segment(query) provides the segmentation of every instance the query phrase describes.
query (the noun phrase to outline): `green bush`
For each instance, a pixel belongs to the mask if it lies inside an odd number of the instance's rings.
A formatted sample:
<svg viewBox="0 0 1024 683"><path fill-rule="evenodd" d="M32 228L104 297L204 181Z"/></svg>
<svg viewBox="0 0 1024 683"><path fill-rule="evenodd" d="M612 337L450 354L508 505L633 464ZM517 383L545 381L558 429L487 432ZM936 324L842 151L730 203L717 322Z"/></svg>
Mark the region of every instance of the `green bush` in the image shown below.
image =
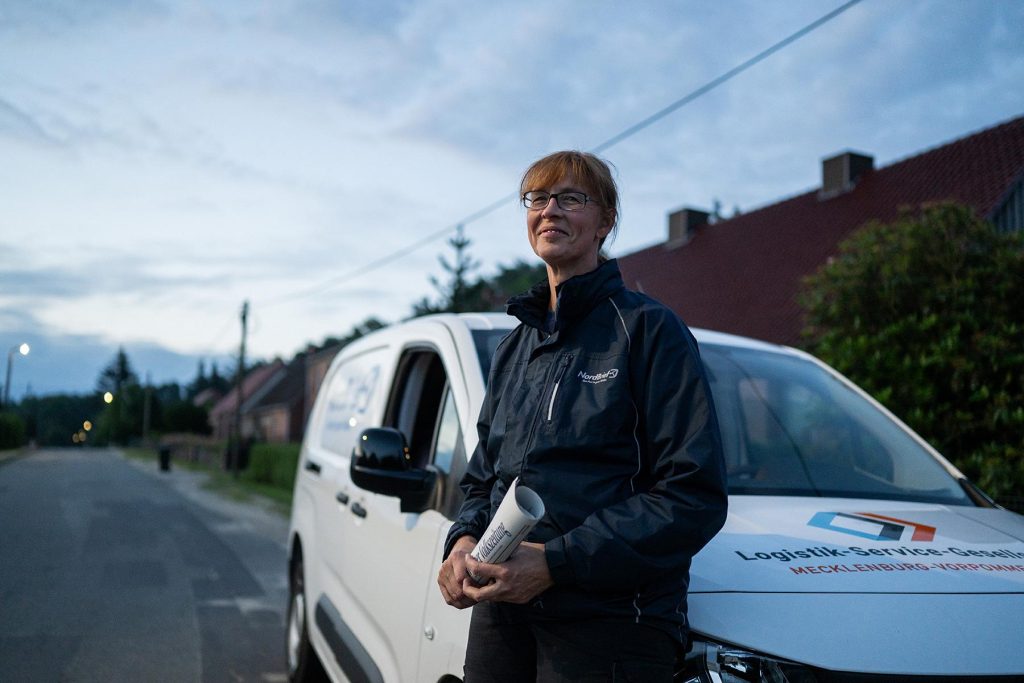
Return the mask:
<svg viewBox="0 0 1024 683"><path fill-rule="evenodd" d="M253 482L265 484L290 492L293 488L300 451L300 444L261 443L252 445L247 469L241 474L243 478Z"/></svg>
<svg viewBox="0 0 1024 683"><path fill-rule="evenodd" d="M162 426L165 431L176 433L190 433L204 435L209 435L212 431L209 421L207 408L200 406L196 406L187 401L177 401L167 406L163 412Z"/></svg>
<svg viewBox="0 0 1024 683"><path fill-rule="evenodd" d="M905 213L893 224L870 223L854 233L840 245L839 255L806 280L802 298L808 324L804 332L808 349L854 380L905 421L994 497L1024 493L1024 306L1024 234L1001 234L962 205L940 204Z"/></svg>
<svg viewBox="0 0 1024 683"><path fill-rule="evenodd" d="M21 417L13 413L5 412L0 414L0 449L11 449L21 447L25 442L25 424Z"/></svg>

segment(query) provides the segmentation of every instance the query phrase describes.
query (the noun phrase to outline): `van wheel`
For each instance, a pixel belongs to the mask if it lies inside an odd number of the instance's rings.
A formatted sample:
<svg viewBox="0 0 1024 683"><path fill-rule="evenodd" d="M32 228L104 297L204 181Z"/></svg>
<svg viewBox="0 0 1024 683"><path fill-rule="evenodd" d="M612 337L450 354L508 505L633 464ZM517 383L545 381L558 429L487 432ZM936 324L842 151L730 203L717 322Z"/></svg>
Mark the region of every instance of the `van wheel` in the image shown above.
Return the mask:
<svg viewBox="0 0 1024 683"><path fill-rule="evenodd" d="M304 571L301 557L297 557L292 563L289 585L289 599L286 636L286 651L289 682L295 683L314 683L328 680L326 674L312 647L308 637L307 618L308 614L304 586Z"/></svg>

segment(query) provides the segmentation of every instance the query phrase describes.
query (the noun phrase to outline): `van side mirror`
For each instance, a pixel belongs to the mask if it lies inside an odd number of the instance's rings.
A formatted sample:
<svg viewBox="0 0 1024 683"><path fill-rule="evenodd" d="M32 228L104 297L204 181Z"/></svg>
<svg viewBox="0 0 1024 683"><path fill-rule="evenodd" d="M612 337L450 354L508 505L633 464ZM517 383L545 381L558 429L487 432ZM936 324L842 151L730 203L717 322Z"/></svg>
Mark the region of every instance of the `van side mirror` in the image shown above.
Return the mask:
<svg viewBox="0 0 1024 683"><path fill-rule="evenodd" d="M350 475L354 484L368 491L399 498L401 512L420 512L429 509L437 488L438 478L436 470L412 468L409 450L402 432L392 428L369 428L362 432L354 447L350 463Z"/></svg>

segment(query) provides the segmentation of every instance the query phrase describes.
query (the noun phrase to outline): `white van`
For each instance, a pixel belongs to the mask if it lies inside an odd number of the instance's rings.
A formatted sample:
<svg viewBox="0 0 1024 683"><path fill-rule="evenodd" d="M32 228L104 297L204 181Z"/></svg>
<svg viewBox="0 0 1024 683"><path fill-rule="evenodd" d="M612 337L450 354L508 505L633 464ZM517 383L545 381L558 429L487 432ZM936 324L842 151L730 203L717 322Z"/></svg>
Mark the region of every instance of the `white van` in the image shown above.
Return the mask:
<svg viewBox="0 0 1024 683"><path fill-rule="evenodd" d="M870 397L823 363L797 350L695 329L719 415L729 475L730 511L725 527L692 562L689 605L692 649L676 680L698 682L1024 681L1024 517L998 507L937 452ZM332 680L443 683L460 681L470 614L445 605L435 584L445 536L460 503L459 480L478 439L475 428L492 351L515 321L502 314L435 315L386 328L346 346L330 366L311 415L296 477L290 536L290 587L287 650L291 680L308 682L325 671Z"/></svg>

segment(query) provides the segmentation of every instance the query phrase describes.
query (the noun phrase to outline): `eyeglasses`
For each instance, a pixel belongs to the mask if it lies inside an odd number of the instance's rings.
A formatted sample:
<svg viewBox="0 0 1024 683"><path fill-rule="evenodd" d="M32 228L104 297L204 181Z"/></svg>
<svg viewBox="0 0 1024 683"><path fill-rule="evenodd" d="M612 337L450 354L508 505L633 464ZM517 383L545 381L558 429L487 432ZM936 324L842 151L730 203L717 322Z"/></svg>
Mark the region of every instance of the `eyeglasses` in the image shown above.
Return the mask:
<svg viewBox="0 0 1024 683"><path fill-rule="evenodd" d="M558 208L567 211L579 211L584 209L588 202L598 203L582 192L570 191L553 194L541 191L531 191L522 194L522 203L529 210L542 210L546 208L551 198L555 198Z"/></svg>

